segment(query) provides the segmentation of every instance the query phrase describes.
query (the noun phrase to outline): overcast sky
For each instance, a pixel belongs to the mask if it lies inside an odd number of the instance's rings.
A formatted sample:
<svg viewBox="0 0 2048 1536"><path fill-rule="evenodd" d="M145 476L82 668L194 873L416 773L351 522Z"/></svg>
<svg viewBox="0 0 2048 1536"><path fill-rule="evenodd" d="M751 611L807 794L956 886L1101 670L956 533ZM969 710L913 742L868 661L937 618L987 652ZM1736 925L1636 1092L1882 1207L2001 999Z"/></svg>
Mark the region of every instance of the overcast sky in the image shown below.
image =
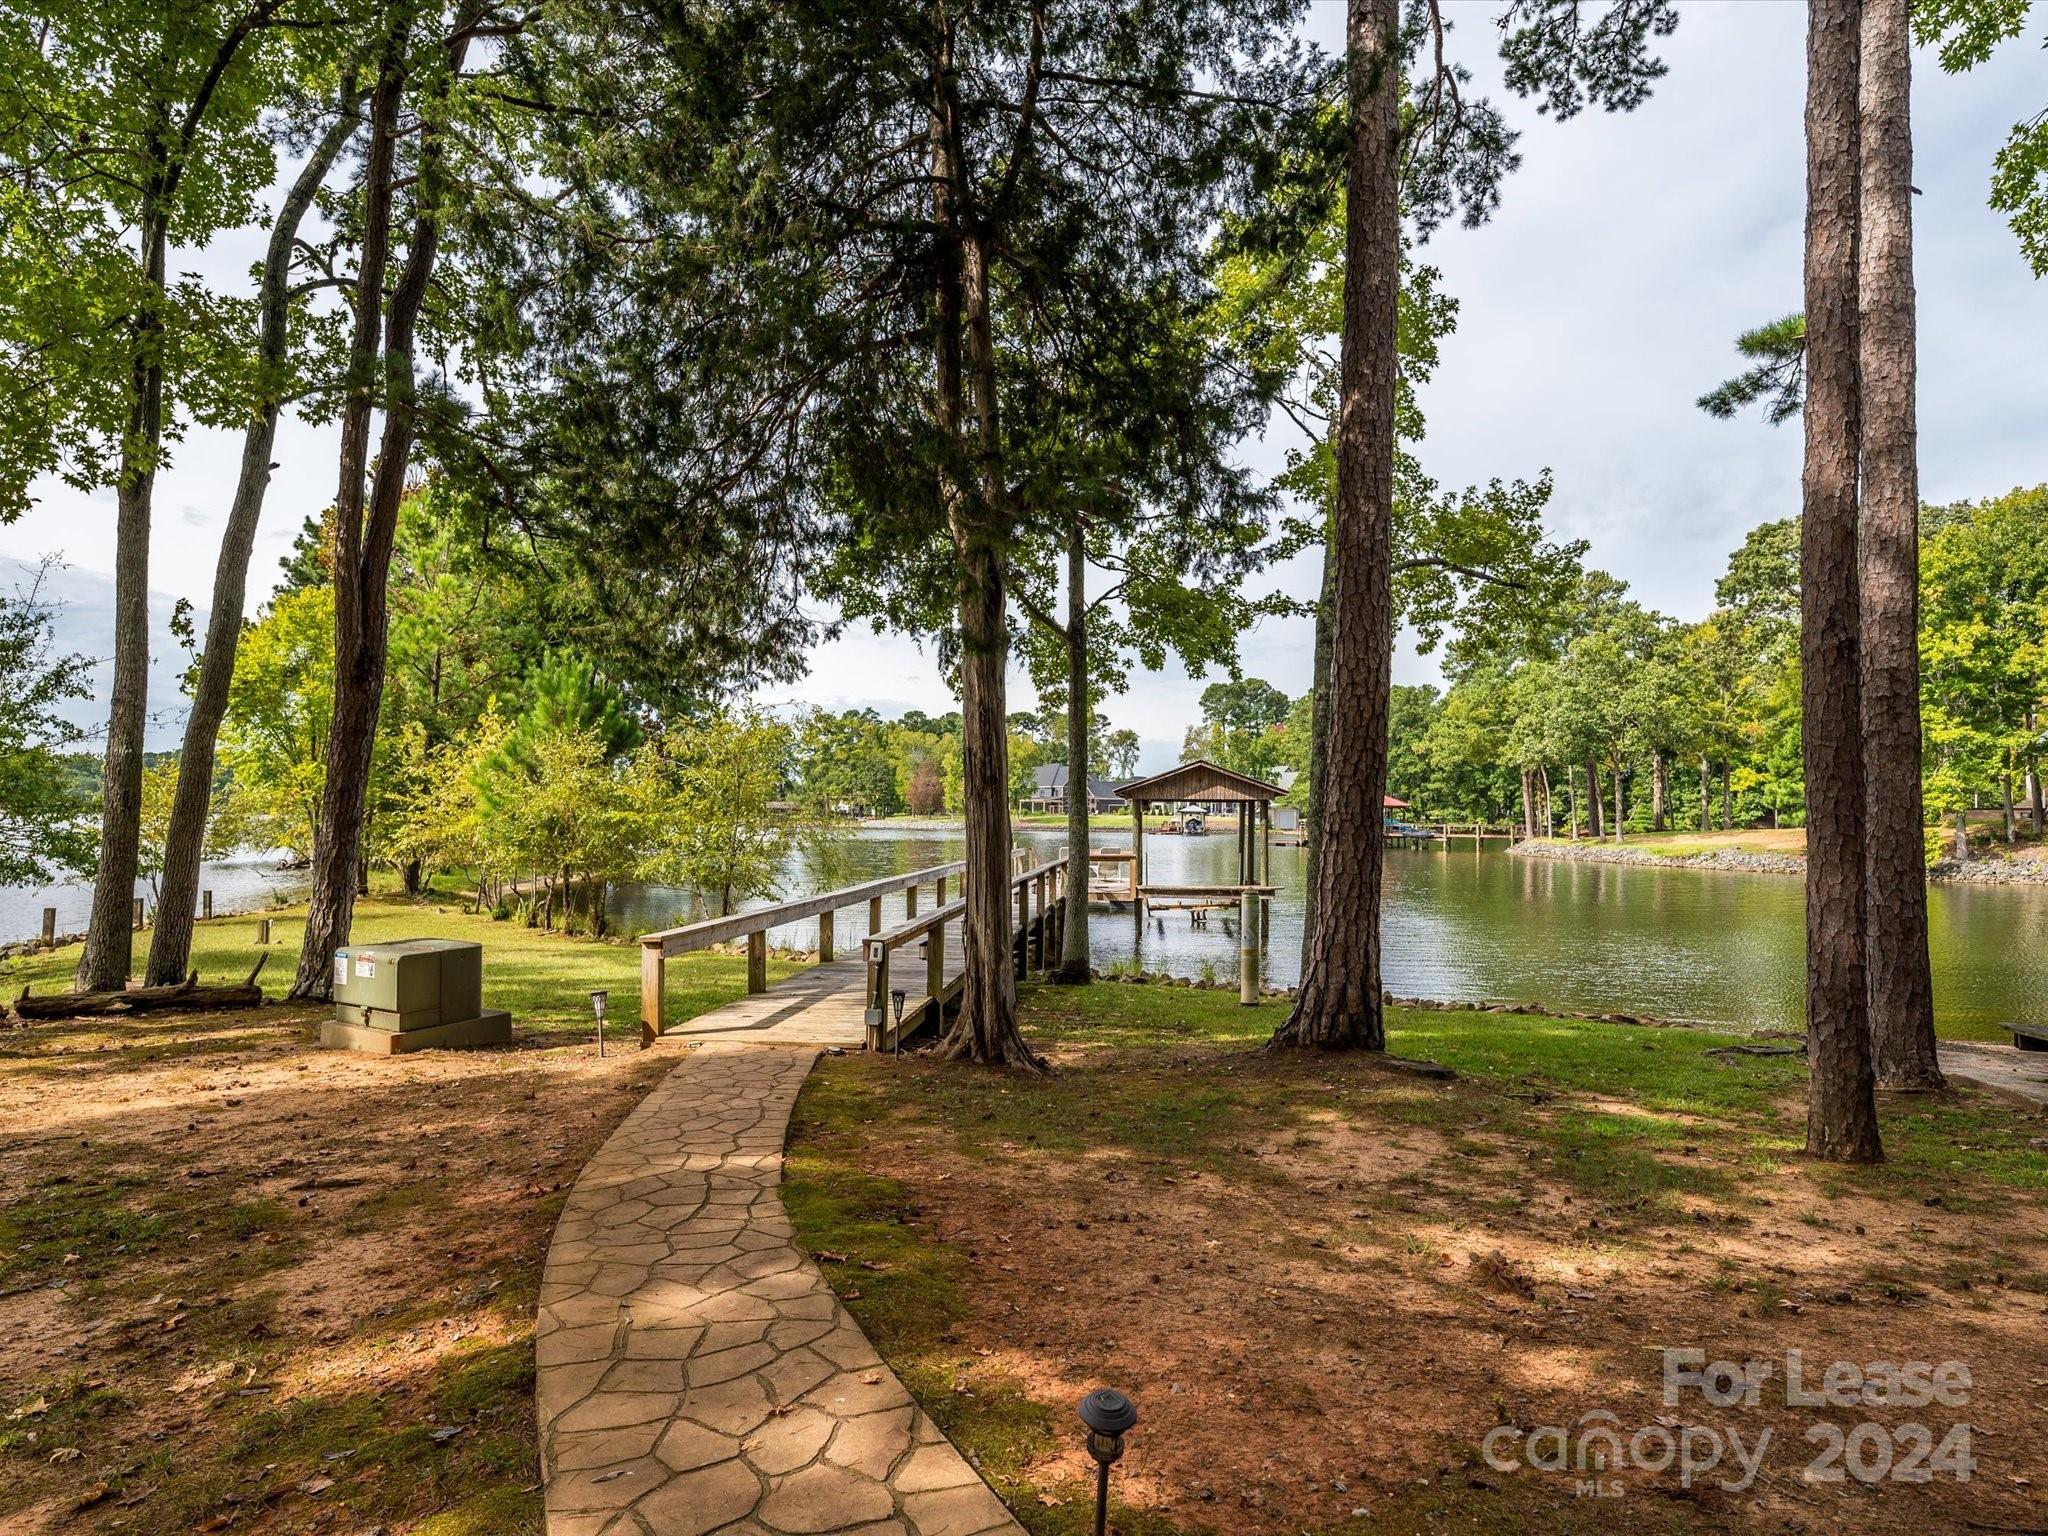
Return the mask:
<svg viewBox="0 0 2048 1536"><path fill-rule="evenodd" d="M1682 618L1704 613L1727 554L1751 526L1798 510L1798 428L1711 421L1692 402L1734 368L1734 334L1799 307L1804 7L1793 0L1693 0L1665 49L1671 72L1638 113L1551 123L1499 90L1490 4L1456 4L1455 49L1522 130L1523 167L1507 184L1501 212L1482 230L1445 229L1422 251L1462 309L1424 403L1429 425L1422 463L1445 486L1553 470L1552 534L1590 540L1590 561L1627 580L1646 603ZM1951 79L1925 51L1916 55L1915 90L1922 489L1931 502L1981 496L2048 479L2042 444L2048 379L2048 285L2032 278L2003 219L1985 206L1990 159L2012 126L2048 101L2032 38L2009 44L1985 68ZM205 607L239 440L195 431L159 481L151 576L160 609L180 594ZM884 711L953 708L929 647L859 628L815 652L807 679L769 698ZM262 601L299 523L332 501L333 435L292 421L284 428L252 578L251 610ZM112 569L113 500L50 485L36 511L0 532L0 555L62 554L83 576ZM1141 679L1107 713L1142 736L1146 771L1171 765L1203 684L1177 672ZM1269 621L1243 644L1244 668L1294 695L1306 688L1310 646L1306 622ZM258 233L174 263L229 281L261 253ZM1311 24L1326 46L1337 45L1342 5L1317 3ZM1253 465L1277 468L1287 428L1245 448ZM1434 663L1405 652L1395 661L1398 681L1433 680ZM1312 593L1317 571L1306 563L1272 577L1298 596ZM1029 683L1013 678L1012 708L1031 705Z"/></svg>

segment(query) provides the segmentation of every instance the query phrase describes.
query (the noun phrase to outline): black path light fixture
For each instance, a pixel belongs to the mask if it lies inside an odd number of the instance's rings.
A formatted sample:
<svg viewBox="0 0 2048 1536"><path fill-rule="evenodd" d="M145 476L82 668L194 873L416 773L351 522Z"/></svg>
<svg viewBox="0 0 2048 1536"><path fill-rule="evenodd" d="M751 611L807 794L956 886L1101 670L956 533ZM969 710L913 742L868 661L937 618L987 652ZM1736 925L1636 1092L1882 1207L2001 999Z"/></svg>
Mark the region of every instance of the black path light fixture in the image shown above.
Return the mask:
<svg viewBox="0 0 2048 1536"><path fill-rule="evenodd" d="M594 1012L597 1053L601 1058L605 1055L604 1025L607 1015L608 989L592 990L589 995Z"/></svg>
<svg viewBox="0 0 2048 1536"><path fill-rule="evenodd" d="M901 1056L901 1041L902 1021L907 999L907 989L898 988L892 990L890 994L895 1024L894 1055Z"/></svg>
<svg viewBox="0 0 2048 1536"><path fill-rule="evenodd" d="M1138 1422L1136 1404L1115 1388L1101 1388L1085 1396L1079 1404L1078 1414L1088 1431L1087 1449L1098 1465L1095 1536L1107 1536L1107 1500L1110 1468L1123 1454L1125 1434Z"/></svg>

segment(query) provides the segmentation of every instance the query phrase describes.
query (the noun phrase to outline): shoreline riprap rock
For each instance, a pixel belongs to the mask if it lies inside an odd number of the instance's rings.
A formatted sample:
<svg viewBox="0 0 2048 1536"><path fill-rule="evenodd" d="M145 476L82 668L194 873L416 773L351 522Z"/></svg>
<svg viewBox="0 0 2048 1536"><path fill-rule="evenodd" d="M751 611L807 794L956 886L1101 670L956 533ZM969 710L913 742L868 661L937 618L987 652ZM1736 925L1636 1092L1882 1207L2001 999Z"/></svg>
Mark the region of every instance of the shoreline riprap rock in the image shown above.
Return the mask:
<svg viewBox="0 0 2048 1536"><path fill-rule="evenodd" d="M1563 862L1623 864L1651 868L1688 869L1745 873L1804 874L1804 855L1784 853L1756 853L1724 849L1677 856L1660 854L1651 849L1604 843L1560 843L1539 841L1517 843L1509 850L1513 856ZM1929 881L2007 884L2048 884L2048 859L1987 858L1968 861L1943 860L1927 867Z"/></svg>

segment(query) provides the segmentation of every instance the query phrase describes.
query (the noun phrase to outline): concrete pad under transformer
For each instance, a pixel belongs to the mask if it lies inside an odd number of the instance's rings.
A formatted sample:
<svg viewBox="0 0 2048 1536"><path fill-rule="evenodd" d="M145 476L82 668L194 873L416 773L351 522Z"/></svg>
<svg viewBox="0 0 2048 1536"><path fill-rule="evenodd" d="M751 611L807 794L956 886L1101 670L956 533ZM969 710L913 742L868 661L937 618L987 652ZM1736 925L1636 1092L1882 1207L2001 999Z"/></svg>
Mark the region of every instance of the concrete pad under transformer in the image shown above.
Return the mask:
<svg viewBox="0 0 2048 1536"><path fill-rule="evenodd" d="M397 1031L331 1020L321 1023L320 1046L329 1049L345 1049L367 1054L392 1055L428 1049L465 1049L507 1045L512 1038L510 1013L499 1010L485 1010L475 1018L426 1027Z"/></svg>

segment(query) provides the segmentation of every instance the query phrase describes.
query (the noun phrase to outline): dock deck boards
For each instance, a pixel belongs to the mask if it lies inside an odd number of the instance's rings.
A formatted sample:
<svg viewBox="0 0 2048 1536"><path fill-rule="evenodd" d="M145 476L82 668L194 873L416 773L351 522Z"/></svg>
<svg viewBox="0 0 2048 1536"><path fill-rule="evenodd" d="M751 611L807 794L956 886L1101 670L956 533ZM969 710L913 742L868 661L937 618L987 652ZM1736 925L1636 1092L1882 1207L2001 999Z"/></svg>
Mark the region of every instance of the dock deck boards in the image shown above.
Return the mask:
<svg viewBox="0 0 2048 1536"><path fill-rule="evenodd" d="M865 966L858 939L845 946L851 953L816 965L708 1013L667 1026L660 1040L693 1044L711 1040L775 1044L812 1044L858 1049L865 1043ZM908 988L914 997L922 994L926 970L915 946L908 946L894 957L898 984ZM965 968L959 923L947 924L945 978L951 984Z"/></svg>

